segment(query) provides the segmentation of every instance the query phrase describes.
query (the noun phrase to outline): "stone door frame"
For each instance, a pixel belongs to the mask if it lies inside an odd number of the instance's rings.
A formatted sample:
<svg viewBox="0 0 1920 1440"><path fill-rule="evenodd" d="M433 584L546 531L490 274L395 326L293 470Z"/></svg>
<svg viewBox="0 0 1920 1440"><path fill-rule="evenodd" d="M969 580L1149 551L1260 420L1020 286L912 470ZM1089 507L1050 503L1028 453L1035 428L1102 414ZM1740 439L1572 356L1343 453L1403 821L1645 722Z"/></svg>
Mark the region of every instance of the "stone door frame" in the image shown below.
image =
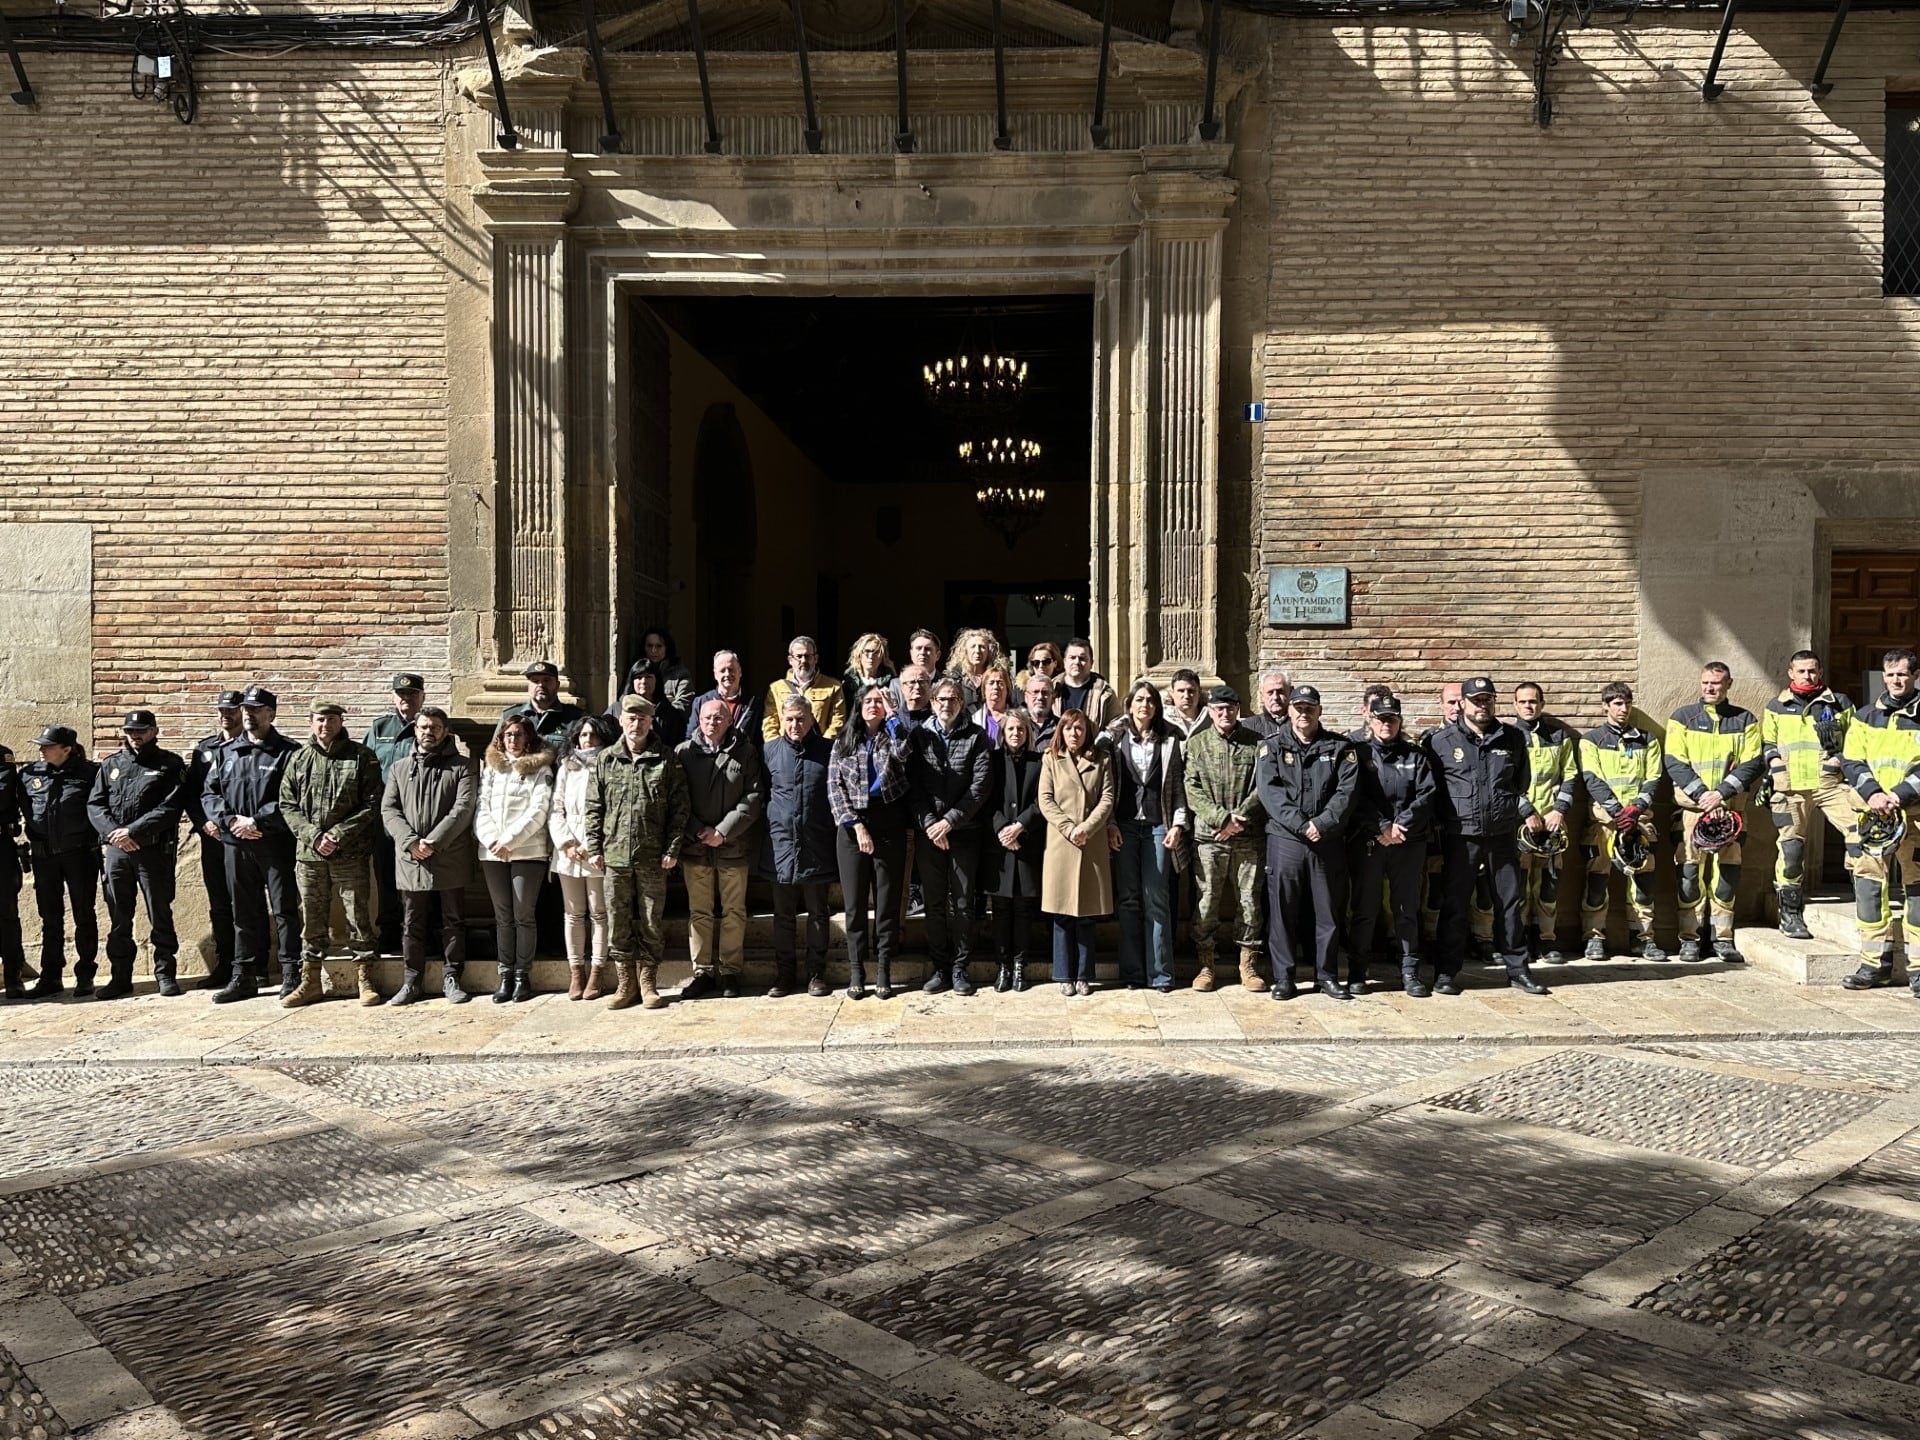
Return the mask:
<svg viewBox="0 0 1920 1440"><path fill-rule="evenodd" d="M1227 146L1195 144L1117 152L1019 155L676 157L579 156L556 150L481 151L475 197L493 244L491 349L494 473L474 486L472 514L485 517L477 553L494 557L491 592L475 584L474 645L454 645L455 703L483 712L522 694L519 671L534 658L560 662L569 691L596 701L633 638L619 578L637 540L620 485L630 472L626 346L634 297L763 292L928 295L1090 292L1095 313L1089 573L1093 639L1100 668L1118 680L1190 666L1208 678L1219 675L1219 420L1222 244L1236 185L1225 177Z"/></svg>

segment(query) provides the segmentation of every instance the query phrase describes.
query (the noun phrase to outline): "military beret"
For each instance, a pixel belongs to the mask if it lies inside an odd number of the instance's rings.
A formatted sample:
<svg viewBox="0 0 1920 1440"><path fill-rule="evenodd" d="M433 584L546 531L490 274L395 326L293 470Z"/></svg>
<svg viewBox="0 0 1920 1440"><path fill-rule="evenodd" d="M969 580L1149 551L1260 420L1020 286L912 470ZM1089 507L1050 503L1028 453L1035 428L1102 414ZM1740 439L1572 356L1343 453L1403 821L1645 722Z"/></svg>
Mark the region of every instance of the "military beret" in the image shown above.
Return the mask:
<svg viewBox="0 0 1920 1440"><path fill-rule="evenodd" d="M277 697L274 692L262 686L254 685L248 688L241 697L240 704L248 708L278 708Z"/></svg>
<svg viewBox="0 0 1920 1440"><path fill-rule="evenodd" d="M1315 686L1303 685L1292 688L1289 703L1294 706L1306 705L1310 704L1317 707L1321 705L1321 697Z"/></svg>
<svg viewBox="0 0 1920 1440"><path fill-rule="evenodd" d="M529 665L523 673L526 678L559 678L560 673L558 667L549 661L539 661Z"/></svg>
<svg viewBox="0 0 1920 1440"><path fill-rule="evenodd" d="M344 709L340 704L330 701L314 700L309 707L309 714L315 716L325 714L344 715Z"/></svg>
<svg viewBox="0 0 1920 1440"><path fill-rule="evenodd" d="M1230 686L1223 684L1211 688L1207 698L1208 704L1237 704L1241 701L1238 693Z"/></svg>
<svg viewBox="0 0 1920 1440"><path fill-rule="evenodd" d="M1463 699L1473 698L1492 697L1497 693L1493 682L1489 677L1480 676L1471 678L1464 682L1461 693Z"/></svg>
<svg viewBox="0 0 1920 1440"><path fill-rule="evenodd" d="M396 693L410 690L419 691L425 691L425 682L423 677L417 674L405 672L393 675L390 686L391 690Z"/></svg>
<svg viewBox="0 0 1920 1440"><path fill-rule="evenodd" d="M136 709L128 712L122 727L123 731L157 729L157 719L154 712L148 709Z"/></svg>
<svg viewBox="0 0 1920 1440"><path fill-rule="evenodd" d="M37 746L64 746L71 747L79 743L76 731L70 727L62 725L48 725L33 743Z"/></svg>
<svg viewBox="0 0 1920 1440"><path fill-rule="evenodd" d="M656 708L652 701L643 696L636 694L627 694L621 701L621 713L636 713L650 716L655 713Z"/></svg>
<svg viewBox="0 0 1920 1440"><path fill-rule="evenodd" d="M242 707L244 697L241 691L235 690L225 690L218 692L216 698L216 709L233 709Z"/></svg>

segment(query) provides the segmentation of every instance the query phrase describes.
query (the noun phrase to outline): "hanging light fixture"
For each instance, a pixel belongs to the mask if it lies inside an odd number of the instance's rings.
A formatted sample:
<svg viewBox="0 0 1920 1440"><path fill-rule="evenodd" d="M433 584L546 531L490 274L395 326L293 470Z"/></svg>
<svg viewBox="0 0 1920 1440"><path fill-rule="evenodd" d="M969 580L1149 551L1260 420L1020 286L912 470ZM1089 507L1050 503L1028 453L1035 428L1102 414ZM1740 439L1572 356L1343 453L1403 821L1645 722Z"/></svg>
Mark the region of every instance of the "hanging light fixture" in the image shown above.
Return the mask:
<svg viewBox="0 0 1920 1440"><path fill-rule="evenodd" d="M976 489L976 503L983 521L1004 539L1009 549L1015 548L1018 538L1038 524L1044 513L1047 497L1045 487L1032 478L1043 453L1038 441L1013 436L963 440L958 445L959 460L981 479Z"/></svg>
<svg viewBox="0 0 1920 1440"><path fill-rule="evenodd" d="M930 403L953 414L985 415L1018 402L1024 393L1028 364L1013 357L987 351L978 354L960 353L923 365L923 389Z"/></svg>

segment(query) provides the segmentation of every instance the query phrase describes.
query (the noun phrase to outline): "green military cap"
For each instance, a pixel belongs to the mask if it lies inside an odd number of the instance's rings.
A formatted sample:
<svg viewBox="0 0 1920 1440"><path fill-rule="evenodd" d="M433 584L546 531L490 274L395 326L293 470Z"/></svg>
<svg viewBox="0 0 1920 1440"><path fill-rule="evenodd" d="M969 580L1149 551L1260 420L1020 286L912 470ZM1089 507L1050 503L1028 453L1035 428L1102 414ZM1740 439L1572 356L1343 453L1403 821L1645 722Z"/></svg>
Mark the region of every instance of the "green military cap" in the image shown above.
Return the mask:
<svg viewBox="0 0 1920 1440"><path fill-rule="evenodd" d="M396 693L407 691L422 691L426 688L424 678L416 673L403 672L393 675L390 685L391 690Z"/></svg>
<svg viewBox="0 0 1920 1440"><path fill-rule="evenodd" d="M326 714L339 715L344 715L344 709L340 704L330 701L315 700L310 706L310 715L315 716Z"/></svg>
<svg viewBox="0 0 1920 1440"><path fill-rule="evenodd" d="M656 709L654 703L643 696L636 694L629 694L622 698L621 707L622 713L636 713L650 716L654 714Z"/></svg>

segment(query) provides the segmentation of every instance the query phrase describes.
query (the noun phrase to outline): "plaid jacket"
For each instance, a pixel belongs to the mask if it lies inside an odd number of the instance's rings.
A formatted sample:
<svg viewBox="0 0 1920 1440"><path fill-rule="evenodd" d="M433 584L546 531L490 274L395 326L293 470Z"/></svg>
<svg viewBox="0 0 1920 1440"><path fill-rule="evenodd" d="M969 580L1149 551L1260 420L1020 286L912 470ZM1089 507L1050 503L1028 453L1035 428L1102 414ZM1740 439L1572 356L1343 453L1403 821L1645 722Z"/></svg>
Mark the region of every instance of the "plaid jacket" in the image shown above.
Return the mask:
<svg viewBox="0 0 1920 1440"><path fill-rule="evenodd" d="M868 745L857 745L850 754L839 754L838 746L830 763L828 777L829 804L835 824L850 831L860 821L873 803L891 804L905 799L909 789L907 765L911 727L898 716L891 718L879 734L871 738L872 761L879 771L880 784L877 795L869 789Z"/></svg>

